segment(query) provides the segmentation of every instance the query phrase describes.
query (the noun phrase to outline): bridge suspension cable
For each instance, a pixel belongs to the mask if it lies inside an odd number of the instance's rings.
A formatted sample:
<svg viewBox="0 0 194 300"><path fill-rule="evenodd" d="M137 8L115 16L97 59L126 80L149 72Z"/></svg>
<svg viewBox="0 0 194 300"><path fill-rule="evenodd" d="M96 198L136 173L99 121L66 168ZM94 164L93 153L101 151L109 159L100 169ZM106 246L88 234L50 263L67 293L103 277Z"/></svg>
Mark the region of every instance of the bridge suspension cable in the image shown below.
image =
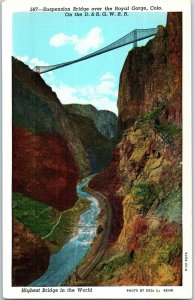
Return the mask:
<svg viewBox="0 0 194 300"><path fill-rule="evenodd" d="M93 57L118 48L125 46L125 45L133 43L135 48L137 45L137 41L139 41L156 35L158 30L157 28L151 28L149 29L138 29L134 30L121 38L105 47L90 54L85 56L78 59L67 62L49 66L37 66L32 70L34 71L41 74L67 66Z"/></svg>

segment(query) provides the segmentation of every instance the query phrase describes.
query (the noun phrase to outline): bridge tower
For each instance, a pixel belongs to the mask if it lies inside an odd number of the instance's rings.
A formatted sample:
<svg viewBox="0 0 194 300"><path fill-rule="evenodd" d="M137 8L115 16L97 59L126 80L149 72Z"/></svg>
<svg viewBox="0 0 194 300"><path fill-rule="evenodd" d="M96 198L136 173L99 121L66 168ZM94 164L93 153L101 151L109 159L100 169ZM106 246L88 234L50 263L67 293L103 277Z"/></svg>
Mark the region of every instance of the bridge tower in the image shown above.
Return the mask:
<svg viewBox="0 0 194 300"><path fill-rule="evenodd" d="M39 73L40 73L40 70L41 72L40 66L37 66L33 68L33 71Z"/></svg>
<svg viewBox="0 0 194 300"><path fill-rule="evenodd" d="M133 44L133 48L137 47L137 30L134 30L133 35L134 40Z"/></svg>

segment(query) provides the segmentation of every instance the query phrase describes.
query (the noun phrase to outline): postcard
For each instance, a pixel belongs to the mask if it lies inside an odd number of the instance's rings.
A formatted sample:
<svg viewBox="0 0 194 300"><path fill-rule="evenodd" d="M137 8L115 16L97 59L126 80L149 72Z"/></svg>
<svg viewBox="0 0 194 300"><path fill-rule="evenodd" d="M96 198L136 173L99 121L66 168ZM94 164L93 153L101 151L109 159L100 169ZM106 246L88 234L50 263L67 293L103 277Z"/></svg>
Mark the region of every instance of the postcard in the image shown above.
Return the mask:
<svg viewBox="0 0 194 300"><path fill-rule="evenodd" d="M192 299L192 210L191 107L191 3L187 0L109 1L47 0L4 0L2 4L2 32L3 148L3 296L7 299Z"/></svg>

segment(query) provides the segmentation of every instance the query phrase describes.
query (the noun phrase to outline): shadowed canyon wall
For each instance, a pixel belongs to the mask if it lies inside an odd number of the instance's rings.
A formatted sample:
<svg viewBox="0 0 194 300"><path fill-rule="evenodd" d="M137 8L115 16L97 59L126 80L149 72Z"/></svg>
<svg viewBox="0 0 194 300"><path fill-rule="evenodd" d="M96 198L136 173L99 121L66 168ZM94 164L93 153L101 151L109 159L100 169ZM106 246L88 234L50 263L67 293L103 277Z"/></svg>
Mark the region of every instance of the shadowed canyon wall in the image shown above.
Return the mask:
<svg viewBox="0 0 194 300"><path fill-rule="evenodd" d="M73 206L77 198L76 193L76 185L79 174L77 168L71 149L70 144L67 143L67 139L62 126L63 119L59 120L61 111L60 102L44 82L39 75L34 73L26 66L19 61L13 60L13 192L20 192L37 200L45 202L58 209L63 210Z"/></svg>

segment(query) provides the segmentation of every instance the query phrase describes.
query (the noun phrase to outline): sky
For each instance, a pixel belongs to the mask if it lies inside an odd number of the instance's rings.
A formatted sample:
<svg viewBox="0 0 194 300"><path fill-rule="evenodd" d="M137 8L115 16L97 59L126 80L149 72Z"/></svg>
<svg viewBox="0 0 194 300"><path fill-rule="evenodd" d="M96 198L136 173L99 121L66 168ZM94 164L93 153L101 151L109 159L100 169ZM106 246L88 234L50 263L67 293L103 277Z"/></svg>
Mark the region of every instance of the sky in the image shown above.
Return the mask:
<svg viewBox="0 0 194 300"><path fill-rule="evenodd" d="M113 42L135 29L154 28L160 25L166 26L166 13L155 13L151 12L145 13L136 13L130 12L129 17L119 17L115 16L107 17L100 16L96 17L69 17L60 12L51 13L51 12L37 13L23 12L23 13L13 13L13 56L21 60L31 68L40 64L40 66L61 63L76 59L102 48ZM64 104L74 103L85 104L92 104L98 109L105 109L113 111L117 114L117 104L119 81L120 74L124 63L128 53L133 47L131 44L81 62L50 72L41 75L44 80L56 93L60 101ZM138 42L138 46L146 45L147 40Z"/></svg>

